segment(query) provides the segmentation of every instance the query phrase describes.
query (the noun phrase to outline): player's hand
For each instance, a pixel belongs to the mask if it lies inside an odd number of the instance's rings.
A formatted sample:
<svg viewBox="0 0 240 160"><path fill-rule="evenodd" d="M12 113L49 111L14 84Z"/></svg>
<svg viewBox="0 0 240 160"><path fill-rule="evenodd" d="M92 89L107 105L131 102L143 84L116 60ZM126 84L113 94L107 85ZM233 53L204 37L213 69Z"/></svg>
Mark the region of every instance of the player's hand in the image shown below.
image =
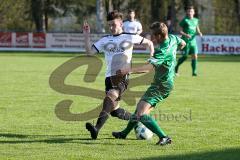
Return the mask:
<svg viewBox="0 0 240 160"><path fill-rule="evenodd" d="M90 32L90 27L86 20L85 19L83 26L83 33L85 34L89 34Z"/></svg>
<svg viewBox="0 0 240 160"><path fill-rule="evenodd" d="M191 38L191 35L188 34L184 35L188 38Z"/></svg>
<svg viewBox="0 0 240 160"><path fill-rule="evenodd" d="M129 69L125 68L126 69L121 69L116 71L116 74L119 76L123 76L129 73Z"/></svg>

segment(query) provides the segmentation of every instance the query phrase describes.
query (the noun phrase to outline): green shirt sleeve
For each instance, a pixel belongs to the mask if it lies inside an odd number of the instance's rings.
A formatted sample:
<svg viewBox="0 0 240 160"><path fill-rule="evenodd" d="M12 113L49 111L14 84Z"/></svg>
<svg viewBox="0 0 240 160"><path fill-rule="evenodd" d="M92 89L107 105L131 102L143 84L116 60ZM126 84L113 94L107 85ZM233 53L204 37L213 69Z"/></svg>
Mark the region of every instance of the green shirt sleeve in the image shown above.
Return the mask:
<svg viewBox="0 0 240 160"><path fill-rule="evenodd" d="M183 28L184 28L185 24L185 18L178 24Z"/></svg>
<svg viewBox="0 0 240 160"><path fill-rule="evenodd" d="M181 44L183 40L179 37L177 36L175 36L177 44L177 45Z"/></svg>
<svg viewBox="0 0 240 160"><path fill-rule="evenodd" d="M154 57L149 58L148 61L148 62L154 66L155 67L159 66L160 65L164 62L165 58L165 54L160 50L158 52L158 56L156 58Z"/></svg>

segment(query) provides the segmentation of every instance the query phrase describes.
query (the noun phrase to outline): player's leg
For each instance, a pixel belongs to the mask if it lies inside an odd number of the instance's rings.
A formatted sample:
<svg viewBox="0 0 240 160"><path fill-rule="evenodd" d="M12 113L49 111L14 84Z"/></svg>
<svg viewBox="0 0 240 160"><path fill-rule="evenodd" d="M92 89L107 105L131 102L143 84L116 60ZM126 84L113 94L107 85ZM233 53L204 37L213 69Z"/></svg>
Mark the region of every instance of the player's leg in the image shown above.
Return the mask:
<svg viewBox="0 0 240 160"><path fill-rule="evenodd" d="M131 113L124 109L119 106L119 101L118 101L116 106L110 114L112 115L110 116L116 117L123 120L129 120L131 116Z"/></svg>
<svg viewBox="0 0 240 160"><path fill-rule="evenodd" d="M135 112L129 122L127 126L123 131L119 132L113 132L113 136L116 138L120 138L125 139L132 129L137 125L138 121L142 122L142 123L154 133L157 134L160 140L159 140L158 144L163 145L169 143L171 143L171 139L167 137L167 136L154 119L149 114L153 107L154 106L165 98L168 97L169 93L172 88L170 85L168 88L163 86L158 86L152 85L154 86L150 86L141 99L137 106L137 108Z"/></svg>
<svg viewBox="0 0 240 160"><path fill-rule="evenodd" d="M197 54L192 54L192 60L191 64L192 68L192 76L197 76Z"/></svg>
<svg viewBox="0 0 240 160"><path fill-rule="evenodd" d="M128 123L126 128L120 132L112 132L112 134L115 138L124 139L127 137L127 136L131 131L134 127L136 127L139 121L139 117L137 115L137 108L136 111L132 114L130 119ZM139 102L137 106L138 106L140 102Z"/></svg>
<svg viewBox="0 0 240 160"><path fill-rule="evenodd" d="M144 95L141 99L142 100L141 105L139 105L137 114L140 116L140 121L148 128L159 137L159 142L158 140L157 144L160 145L170 144L172 140L167 136L154 118L149 115L149 113L151 110L151 108L155 107L157 103L161 102L164 99L168 97L170 92L172 89L172 84L169 84L167 87L160 84L159 86L150 86Z"/></svg>
<svg viewBox="0 0 240 160"><path fill-rule="evenodd" d="M112 80L109 76L105 79L105 83L106 97L104 98L102 111L100 113L97 121L96 126L94 126L90 123L86 123L86 127L88 131L90 131L92 139L96 139L99 131L107 120L110 114L115 117L117 117L124 120L129 120L131 115L131 113L119 107L118 106L118 101L119 101L121 96L126 89L127 89L128 81L128 77L124 77L118 84L118 82L114 82L113 84L113 78ZM113 86L116 85L118 86Z"/></svg>
<svg viewBox="0 0 240 160"><path fill-rule="evenodd" d="M136 112L134 115L136 119L134 120L130 120L127 126L123 131L119 132L114 132L112 133L115 138L125 139L126 137L132 129L136 126L138 121L139 121L142 123L149 129L159 137L159 142L158 140L157 145L164 145L169 144L172 142L171 138L169 138L158 124L156 120L149 115L149 114L153 108L150 104L144 101L140 101L138 104Z"/></svg>
<svg viewBox="0 0 240 160"><path fill-rule="evenodd" d="M114 89L113 89L109 91L104 99L103 103L103 107L101 113L100 111L99 117L98 119L95 127L99 130L100 130L108 118L110 113L114 109L117 104L116 98L117 99L119 95L119 91Z"/></svg>
<svg viewBox="0 0 240 160"><path fill-rule="evenodd" d="M156 120L151 116L149 114L153 107L152 106L152 105L147 102L143 101L141 101L138 106L137 111L137 116L140 117L140 122L142 123L149 129L159 137L159 139L162 139L167 137L167 136L160 126L158 124Z"/></svg>
<svg viewBox="0 0 240 160"><path fill-rule="evenodd" d="M129 120L131 115L131 113L120 107L119 106L119 102L117 104L111 113L111 116L116 117L123 120ZM120 101L122 94L126 91L128 84L128 75L126 75L126 77L125 75L119 83L118 81L117 88L119 90L119 94L118 101L119 101Z"/></svg>
<svg viewBox="0 0 240 160"><path fill-rule="evenodd" d="M191 47L190 54L191 52L192 60L191 64L192 68L192 76L197 76L197 63L198 53L197 44L193 44Z"/></svg>
<svg viewBox="0 0 240 160"><path fill-rule="evenodd" d="M126 137L134 127L136 127L138 123L140 117L138 116L137 115L137 111L139 107L137 106L141 105L141 99L137 105L136 111L132 115L128 123L126 128L120 132L113 132L112 135L116 138L125 139ZM151 93L152 87L151 85L145 93L143 97L146 97L147 94Z"/></svg>
<svg viewBox="0 0 240 160"><path fill-rule="evenodd" d="M123 135L125 135L125 137L129 134L132 129L137 125L139 120L140 120L140 113L144 113L149 114L152 109L154 109L150 106L146 104L148 103L142 103L145 102L140 100L138 104L137 103L137 108L135 112L131 117L131 119L126 128L122 131ZM141 106L144 105L144 107Z"/></svg>
<svg viewBox="0 0 240 160"><path fill-rule="evenodd" d="M177 65L175 67L175 73L178 74L180 64L181 65L186 59L187 61L187 57L189 53L189 44L188 44L184 47L182 55L178 60Z"/></svg>
<svg viewBox="0 0 240 160"><path fill-rule="evenodd" d="M110 112L114 109L117 104L116 98L117 99L119 95L119 91L114 89L110 89L112 90L109 90L105 97L103 101L103 106L102 110L99 115L96 125L94 126L90 123L86 123L86 129L90 132L92 139L96 139L100 130L103 126L109 117Z"/></svg>

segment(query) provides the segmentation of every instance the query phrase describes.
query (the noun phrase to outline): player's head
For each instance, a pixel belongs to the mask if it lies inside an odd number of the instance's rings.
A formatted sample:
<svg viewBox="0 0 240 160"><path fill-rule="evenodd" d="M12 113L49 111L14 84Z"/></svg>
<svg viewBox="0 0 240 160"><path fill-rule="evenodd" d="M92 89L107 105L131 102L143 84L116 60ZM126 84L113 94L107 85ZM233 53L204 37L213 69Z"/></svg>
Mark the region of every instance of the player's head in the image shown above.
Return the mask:
<svg viewBox="0 0 240 160"><path fill-rule="evenodd" d="M189 18L193 18L195 13L194 6L187 6L186 11L186 13Z"/></svg>
<svg viewBox="0 0 240 160"><path fill-rule="evenodd" d="M134 20L135 18L135 10L131 9L129 9L128 12L128 19L130 20Z"/></svg>
<svg viewBox="0 0 240 160"><path fill-rule="evenodd" d="M168 36L168 29L165 23L161 22L155 22L151 24L151 27L150 25L152 39L154 43L160 43L164 41Z"/></svg>
<svg viewBox="0 0 240 160"><path fill-rule="evenodd" d="M116 10L113 11L108 13L107 18L108 25L110 30L112 34L120 34L122 32L122 28L123 22L122 23L123 16L124 15Z"/></svg>

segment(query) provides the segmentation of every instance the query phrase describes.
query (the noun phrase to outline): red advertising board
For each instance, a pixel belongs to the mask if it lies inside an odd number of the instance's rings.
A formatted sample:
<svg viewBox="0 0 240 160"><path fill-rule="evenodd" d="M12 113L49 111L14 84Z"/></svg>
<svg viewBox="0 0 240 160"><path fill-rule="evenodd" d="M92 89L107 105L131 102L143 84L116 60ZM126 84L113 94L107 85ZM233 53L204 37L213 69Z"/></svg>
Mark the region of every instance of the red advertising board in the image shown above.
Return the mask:
<svg viewBox="0 0 240 160"><path fill-rule="evenodd" d="M12 33L10 32L0 32L0 47L12 47Z"/></svg>
<svg viewBox="0 0 240 160"><path fill-rule="evenodd" d="M29 34L25 32L26 33L16 33L16 47L27 47L28 49L29 45Z"/></svg>
<svg viewBox="0 0 240 160"><path fill-rule="evenodd" d="M46 37L45 33L33 33L33 45L32 43L33 46L31 47L36 48L46 48Z"/></svg>

